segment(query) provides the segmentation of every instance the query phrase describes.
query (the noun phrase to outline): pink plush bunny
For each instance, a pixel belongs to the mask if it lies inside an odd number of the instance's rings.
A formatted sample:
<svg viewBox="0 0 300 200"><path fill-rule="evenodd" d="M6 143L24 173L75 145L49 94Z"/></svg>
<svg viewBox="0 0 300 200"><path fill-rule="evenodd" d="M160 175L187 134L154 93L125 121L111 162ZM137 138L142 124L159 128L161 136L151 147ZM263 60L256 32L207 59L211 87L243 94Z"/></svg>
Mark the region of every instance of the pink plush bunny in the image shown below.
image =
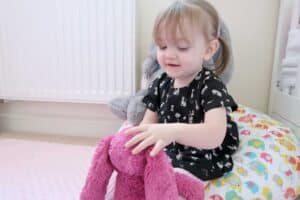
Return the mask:
<svg viewBox="0 0 300 200"><path fill-rule="evenodd" d="M136 155L132 154L130 149L126 149L124 145L132 136L120 131L118 134L104 138L99 144L97 148L83 189L80 198L82 200L104 200L106 193L108 183L114 169L118 172L115 185L114 200L177 200L181 196L188 200L200 200L204 199L204 184L196 178L182 173L174 172L173 168L166 155L162 151L154 157L149 156L152 147L151 147Z"/></svg>

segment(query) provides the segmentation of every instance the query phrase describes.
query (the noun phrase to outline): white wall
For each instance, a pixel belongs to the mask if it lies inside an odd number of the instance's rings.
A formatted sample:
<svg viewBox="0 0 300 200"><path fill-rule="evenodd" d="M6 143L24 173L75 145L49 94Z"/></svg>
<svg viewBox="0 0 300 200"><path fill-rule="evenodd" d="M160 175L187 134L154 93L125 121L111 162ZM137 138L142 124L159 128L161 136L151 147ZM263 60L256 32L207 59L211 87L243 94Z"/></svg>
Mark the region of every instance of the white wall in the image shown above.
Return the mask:
<svg viewBox="0 0 300 200"><path fill-rule="evenodd" d="M228 25L231 33L234 57L235 61L235 71L232 79L228 87L231 93L237 101L237 102L257 109L266 113L268 104L271 75L273 60L273 54L275 46L275 37L277 25L277 20L280 0L227 0L223 1L217 0L209 0L217 9ZM148 46L151 40L152 27L154 19L159 10L168 4L171 0L137 0L138 15L138 39L137 43L140 54L138 56L138 64L141 65L142 60L146 57Z"/></svg>

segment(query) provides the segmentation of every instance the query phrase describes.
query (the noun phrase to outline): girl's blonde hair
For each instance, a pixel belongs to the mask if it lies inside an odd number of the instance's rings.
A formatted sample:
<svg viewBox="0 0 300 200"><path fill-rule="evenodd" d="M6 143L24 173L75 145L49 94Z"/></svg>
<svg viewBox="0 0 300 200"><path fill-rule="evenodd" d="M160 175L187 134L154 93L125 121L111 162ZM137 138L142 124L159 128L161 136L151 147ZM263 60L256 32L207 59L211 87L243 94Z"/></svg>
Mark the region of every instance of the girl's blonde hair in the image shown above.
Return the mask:
<svg viewBox="0 0 300 200"><path fill-rule="evenodd" d="M176 39L176 36L175 36L177 28L184 34L183 25L183 21L186 21L197 28L199 27L204 35L206 41L210 41L217 38L222 46L221 56L219 56L217 61L215 61L215 74L220 75L225 69L229 61L231 54L230 49L228 45L225 40L220 37L220 28L221 24L219 16L215 8L211 4L204 0L176 0L166 9L158 15L155 21L153 32L153 37L156 44L160 44L160 37L161 26L171 34L172 39Z"/></svg>

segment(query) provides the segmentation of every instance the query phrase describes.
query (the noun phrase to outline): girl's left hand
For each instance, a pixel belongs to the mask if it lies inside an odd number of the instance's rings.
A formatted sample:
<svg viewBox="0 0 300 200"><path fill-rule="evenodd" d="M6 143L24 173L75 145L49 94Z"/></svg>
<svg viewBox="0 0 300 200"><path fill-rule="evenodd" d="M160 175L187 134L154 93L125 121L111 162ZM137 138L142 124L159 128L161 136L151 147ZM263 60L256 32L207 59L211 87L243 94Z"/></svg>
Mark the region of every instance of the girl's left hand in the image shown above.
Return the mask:
<svg viewBox="0 0 300 200"><path fill-rule="evenodd" d="M175 141L177 137L176 130L176 125L174 124L143 124L138 126L127 129L125 133L130 134L138 133L138 134L129 140L125 145L126 149L136 144L138 144L132 151L133 154L136 154L140 152L149 146L154 144L154 146L151 152L150 151L150 156L154 156L161 150L166 146Z"/></svg>

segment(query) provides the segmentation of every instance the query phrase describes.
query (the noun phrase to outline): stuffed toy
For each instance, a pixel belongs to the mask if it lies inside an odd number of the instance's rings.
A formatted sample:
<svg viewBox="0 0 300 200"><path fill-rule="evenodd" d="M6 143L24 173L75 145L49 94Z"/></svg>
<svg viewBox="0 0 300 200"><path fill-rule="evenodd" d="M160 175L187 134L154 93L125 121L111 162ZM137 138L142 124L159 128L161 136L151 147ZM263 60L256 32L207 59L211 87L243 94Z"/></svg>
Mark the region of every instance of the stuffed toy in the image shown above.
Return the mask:
<svg viewBox="0 0 300 200"><path fill-rule="evenodd" d="M147 89L141 89L135 94L128 97L121 97L113 99L109 102L109 106L112 113L116 115L119 118L126 121L130 124L134 125L138 125L143 118L146 108L142 101L143 97L147 94ZM152 44L148 55L143 64L144 79L148 84L147 86L156 78L160 75L163 71L159 65L156 56L156 45ZM226 85L229 81L233 72L233 58L231 57L228 64L226 70L219 76ZM231 41L229 31L225 23L221 21L220 32L220 37L225 41L226 41L230 49L232 49L231 45ZM212 58L208 61L204 62L204 67L208 68L213 70L215 66L215 62L222 52L222 48L219 48Z"/></svg>
<svg viewBox="0 0 300 200"><path fill-rule="evenodd" d="M131 149L124 148L125 143L134 135L125 134L122 130L119 133L105 138L100 142L96 149L86 181L80 197L81 200L104 200L106 195L108 183L114 170L118 172L114 186L114 193L112 199L117 200L175 200L179 199L179 195L187 200L200 200L204 199L204 185L202 181L188 174L176 172L174 170L164 151L159 152L156 156L152 157L149 154L152 148L153 147L149 147L142 152L135 155L131 153Z"/></svg>

